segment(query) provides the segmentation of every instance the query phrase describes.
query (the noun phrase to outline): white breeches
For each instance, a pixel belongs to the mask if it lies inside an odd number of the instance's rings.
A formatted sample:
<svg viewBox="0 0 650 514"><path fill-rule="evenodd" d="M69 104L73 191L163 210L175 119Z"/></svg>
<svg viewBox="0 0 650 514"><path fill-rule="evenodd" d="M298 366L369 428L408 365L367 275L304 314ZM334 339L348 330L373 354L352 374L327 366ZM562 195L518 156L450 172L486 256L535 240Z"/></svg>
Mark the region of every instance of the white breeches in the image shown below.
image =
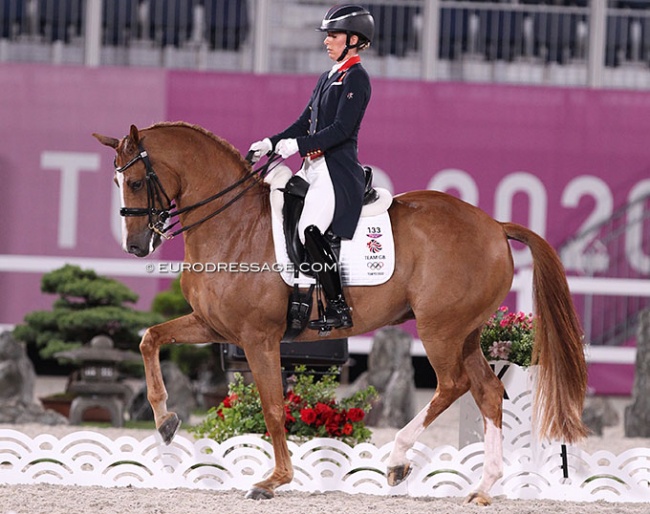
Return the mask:
<svg viewBox="0 0 650 514"><path fill-rule="evenodd" d="M335 208L335 198L334 189L324 156L313 160L305 158L302 168L296 173L310 184L308 191L305 197L304 208L299 223L299 238L304 245L304 230L311 225L316 225L323 235L331 224L334 216Z"/></svg>

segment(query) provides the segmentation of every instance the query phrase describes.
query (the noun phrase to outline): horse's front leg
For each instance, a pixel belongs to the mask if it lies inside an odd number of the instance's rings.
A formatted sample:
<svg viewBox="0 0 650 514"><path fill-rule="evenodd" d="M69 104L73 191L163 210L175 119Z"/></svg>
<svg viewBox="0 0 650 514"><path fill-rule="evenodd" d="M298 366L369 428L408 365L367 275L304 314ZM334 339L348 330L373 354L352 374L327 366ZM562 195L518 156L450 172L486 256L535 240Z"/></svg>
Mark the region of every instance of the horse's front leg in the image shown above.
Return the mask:
<svg viewBox="0 0 650 514"><path fill-rule="evenodd" d="M194 344L223 341L222 337L207 326L193 314L190 314L147 329L140 343L140 351L143 358L147 388L147 397L153 410L157 430L162 437L165 444L170 444L180 425L180 420L175 413L167 411L167 393L162 376L159 355L161 345L168 344Z"/></svg>
<svg viewBox="0 0 650 514"><path fill-rule="evenodd" d="M269 499L273 497L275 489L281 485L289 483L293 478L293 470L286 440L285 427L284 393L283 389L279 343L245 348L246 357L259 392L267 430L271 438L274 451L275 467L271 475L266 479L254 485L252 489L247 492L246 498L255 499Z"/></svg>

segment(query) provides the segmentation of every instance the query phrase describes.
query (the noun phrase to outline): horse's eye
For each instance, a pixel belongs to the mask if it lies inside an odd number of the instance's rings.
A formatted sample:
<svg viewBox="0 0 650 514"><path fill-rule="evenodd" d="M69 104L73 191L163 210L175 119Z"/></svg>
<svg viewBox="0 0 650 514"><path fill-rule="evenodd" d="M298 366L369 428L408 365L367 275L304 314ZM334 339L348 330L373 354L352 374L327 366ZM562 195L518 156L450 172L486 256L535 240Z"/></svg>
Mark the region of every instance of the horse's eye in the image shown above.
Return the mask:
<svg viewBox="0 0 650 514"><path fill-rule="evenodd" d="M133 190L131 191L137 191L143 188L143 182L142 180L138 180L129 183L129 187Z"/></svg>

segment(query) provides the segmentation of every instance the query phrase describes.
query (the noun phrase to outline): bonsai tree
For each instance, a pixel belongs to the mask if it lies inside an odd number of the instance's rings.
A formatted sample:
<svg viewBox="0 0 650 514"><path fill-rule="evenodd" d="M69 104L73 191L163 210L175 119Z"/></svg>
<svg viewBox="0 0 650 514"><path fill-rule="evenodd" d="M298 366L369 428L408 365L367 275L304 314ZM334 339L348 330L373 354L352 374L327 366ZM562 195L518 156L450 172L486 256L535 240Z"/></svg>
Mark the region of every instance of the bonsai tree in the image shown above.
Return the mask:
<svg viewBox="0 0 650 514"><path fill-rule="evenodd" d="M117 348L136 350L140 339L140 330L163 321L163 317L156 313L136 311L126 303L135 303L139 296L119 281L99 275L92 270L82 270L79 266L66 265L42 276L41 292L59 295L50 311L37 311L27 314L24 319L24 324L18 325L13 332L14 337L36 347L41 358L48 359L58 352L78 348L100 334L108 335L113 339Z"/></svg>
<svg viewBox="0 0 650 514"><path fill-rule="evenodd" d="M159 292L154 298L152 304L152 311L157 313L169 320L185 315L189 314L193 311L182 294L180 283L180 275L172 281L168 290Z"/></svg>

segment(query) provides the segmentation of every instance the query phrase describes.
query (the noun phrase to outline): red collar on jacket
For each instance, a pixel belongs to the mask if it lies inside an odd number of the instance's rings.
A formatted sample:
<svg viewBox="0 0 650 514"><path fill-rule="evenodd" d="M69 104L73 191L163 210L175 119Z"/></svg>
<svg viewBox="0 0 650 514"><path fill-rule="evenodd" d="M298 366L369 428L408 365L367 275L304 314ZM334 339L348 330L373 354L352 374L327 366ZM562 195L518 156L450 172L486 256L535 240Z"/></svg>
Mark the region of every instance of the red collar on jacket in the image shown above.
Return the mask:
<svg viewBox="0 0 650 514"><path fill-rule="evenodd" d="M354 65L361 62L361 59L359 55L356 55L351 57L343 63L343 65L339 68L338 72L340 73L345 71Z"/></svg>
<svg viewBox="0 0 650 514"><path fill-rule="evenodd" d="M342 78L347 70L352 66L356 64L361 62L361 59L359 55L356 55L351 57L342 63L339 68L336 68L337 64L333 66L328 75L329 79L335 76Z"/></svg>

